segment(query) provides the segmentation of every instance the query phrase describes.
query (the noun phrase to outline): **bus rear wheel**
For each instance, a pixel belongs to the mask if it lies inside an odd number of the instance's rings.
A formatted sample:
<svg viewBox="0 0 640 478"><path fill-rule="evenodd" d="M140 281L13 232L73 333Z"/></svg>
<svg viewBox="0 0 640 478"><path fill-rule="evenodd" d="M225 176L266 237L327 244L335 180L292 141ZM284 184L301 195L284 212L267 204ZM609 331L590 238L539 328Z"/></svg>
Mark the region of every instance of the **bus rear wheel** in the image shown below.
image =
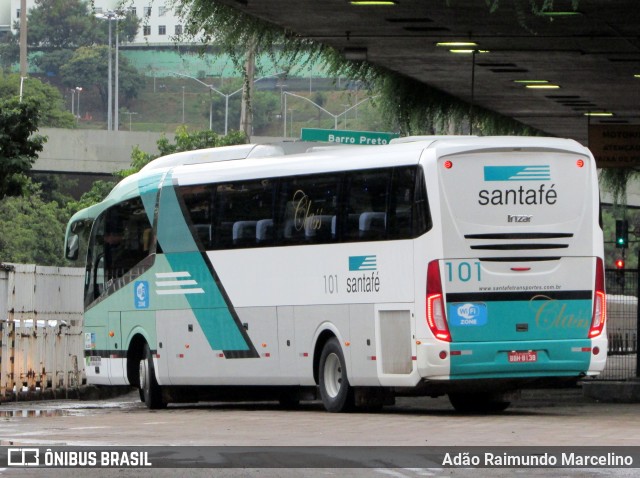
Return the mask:
<svg viewBox="0 0 640 478"><path fill-rule="evenodd" d="M351 410L354 406L354 392L348 381L346 365L343 353L337 338L333 337L327 341L322 350L319 363L319 386L321 399L326 410L330 412L345 412Z"/></svg>
<svg viewBox="0 0 640 478"><path fill-rule="evenodd" d="M504 399L503 394L477 393L450 393L449 398L450 402L456 411L462 413L498 413L504 411L510 406L511 402Z"/></svg>
<svg viewBox="0 0 640 478"><path fill-rule="evenodd" d="M139 386L141 399L149 409L158 409L165 408L166 404L163 399L161 389L156 380L152 354L148 344L145 344L143 357L140 363L140 368L139 372L140 382Z"/></svg>

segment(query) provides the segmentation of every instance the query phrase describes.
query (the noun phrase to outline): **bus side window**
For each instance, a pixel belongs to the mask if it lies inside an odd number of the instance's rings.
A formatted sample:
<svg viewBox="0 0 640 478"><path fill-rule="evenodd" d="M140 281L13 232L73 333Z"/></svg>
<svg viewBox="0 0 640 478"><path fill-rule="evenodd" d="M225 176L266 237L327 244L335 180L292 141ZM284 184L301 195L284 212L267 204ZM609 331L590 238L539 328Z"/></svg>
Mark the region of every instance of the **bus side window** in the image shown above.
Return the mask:
<svg viewBox="0 0 640 478"><path fill-rule="evenodd" d="M104 271L104 239L103 241L105 218L106 214L104 213L97 217L92 227L88 246L85 279L85 306L89 305L102 294L104 287L105 274Z"/></svg>
<svg viewBox="0 0 640 478"><path fill-rule="evenodd" d="M153 238L152 227L139 196L115 205L106 210L102 215L97 218L92 231L90 248L87 263L87 271L89 275L85 292L85 303L89 304L108 290L110 283L130 273L135 273L136 266L150 254Z"/></svg>
<svg viewBox="0 0 640 478"><path fill-rule="evenodd" d="M268 179L219 184L216 189L216 237L215 248L219 249L262 246L270 242L269 234L273 230L269 226L273 212L273 181Z"/></svg>
<svg viewBox="0 0 640 478"><path fill-rule="evenodd" d="M388 221L387 214L388 192L391 175L391 169L378 169L376 170L353 171L348 174L346 198L345 202L346 210L342 218L343 236L344 241L378 240L385 239L387 235L387 225Z"/></svg>
<svg viewBox="0 0 640 478"><path fill-rule="evenodd" d="M412 223L414 215L414 192L416 181L416 167L400 167L394 168L389 201L389 219L388 230L390 239L404 239L412 237Z"/></svg>
<svg viewBox="0 0 640 478"><path fill-rule="evenodd" d="M196 185L194 186L187 186L179 188L179 195L184 205L186 219L192 231L194 238L201 243L205 249L209 249L212 245L214 234L212 222L213 222L214 188L210 185Z"/></svg>
<svg viewBox="0 0 640 478"><path fill-rule="evenodd" d="M108 281L125 275L149 254L149 247L145 247L145 230L148 243L150 238L148 231L152 228L150 222L145 212L141 199L137 197L114 206L107 211L104 239L105 249L105 273Z"/></svg>
<svg viewBox="0 0 640 478"><path fill-rule="evenodd" d="M338 192L340 180L340 176L336 174L325 175L293 177L282 179L278 207L278 223L276 235L278 243L287 244L321 244L333 242L335 238L334 216L338 214Z"/></svg>
<svg viewBox="0 0 640 478"><path fill-rule="evenodd" d="M413 198L413 206L412 237L417 237L425 233L431 229L433 224L430 212L424 174L422 168L417 168L415 191Z"/></svg>

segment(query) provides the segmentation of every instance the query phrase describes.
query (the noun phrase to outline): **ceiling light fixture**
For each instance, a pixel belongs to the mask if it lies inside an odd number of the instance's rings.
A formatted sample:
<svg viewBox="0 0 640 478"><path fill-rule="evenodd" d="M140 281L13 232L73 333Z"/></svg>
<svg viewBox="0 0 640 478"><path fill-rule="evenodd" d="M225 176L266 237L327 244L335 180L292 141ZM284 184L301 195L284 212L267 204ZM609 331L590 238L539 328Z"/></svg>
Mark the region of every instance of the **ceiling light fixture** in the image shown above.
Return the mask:
<svg viewBox="0 0 640 478"><path fill-rule="evenodd" d="M438 42L437 41L436 46L441 47L473 47L479 45L475 42L467 41L453 41L451 42Z"/></svg>
<svg viewBox="0 0 640 478"><path fill-rule="evenodd" d="M449 50L451 53L458 54L463 54L482 53L489 53L489 50L485 50L465 49L451 49Z"/></svg>
<svg viewBox="0 0 640 478"><path fill-rule="evenodd" d="M349 3L353 5L360 6L388 6L397 4L397 1L393 0L350 0Z"/></svg>
<svg viewBox="0 0 640 478"><path fill-rule="evenodd" d="M524 87L526 88L531 89L559 89L560 87L559 85L548 83L544 84L528 84Z"/></svg>
<svg viewBox="0 0 640 478"><path fill-rule="evenodd" d="M550 17L565 17L578 16L582 15L582 12L576 11L546 11L544 12L540 12L540 15Z"/></svg>
<svg viewBox="0 0 640 478"><path fill-rule="evenodd" d="M602 111L600 112L588 112L584 113L584 116L599 117L610 117L614 115L612 112L606 112Z"/></svg>
<svg viewBox="0 0 640 478"><path fill-rule="evenodd" d="M549 84L549 81L547 80L514 80L514 83L523 84L527 85L530 84Z"/></svg>

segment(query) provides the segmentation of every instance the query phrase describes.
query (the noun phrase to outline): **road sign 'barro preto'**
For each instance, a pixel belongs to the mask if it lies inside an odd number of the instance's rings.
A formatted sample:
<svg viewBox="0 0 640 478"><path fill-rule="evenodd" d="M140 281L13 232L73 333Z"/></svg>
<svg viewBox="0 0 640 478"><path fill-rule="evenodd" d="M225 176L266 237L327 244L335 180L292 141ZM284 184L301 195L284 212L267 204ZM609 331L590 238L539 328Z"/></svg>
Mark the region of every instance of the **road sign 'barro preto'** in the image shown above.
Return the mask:
<svg viewBox="0 0 640 478"><path fill-rule="evenodd" d="M391 139L399 137L398 133L359 131L338 130L311 128L301 128L301 140L306 141L319 141L346 144L359 145L383 145L388 144Z"/></svg>

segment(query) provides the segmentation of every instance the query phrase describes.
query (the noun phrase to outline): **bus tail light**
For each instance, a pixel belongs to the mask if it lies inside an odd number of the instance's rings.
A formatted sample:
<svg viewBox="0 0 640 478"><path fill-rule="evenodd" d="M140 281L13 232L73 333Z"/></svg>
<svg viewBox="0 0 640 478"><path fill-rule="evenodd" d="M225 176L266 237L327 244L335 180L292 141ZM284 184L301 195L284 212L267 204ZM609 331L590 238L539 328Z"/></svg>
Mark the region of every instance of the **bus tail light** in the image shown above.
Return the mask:
<svg viewBox="0 0 640 478"><path fill-rule="evenodd" d="M449 342L452 340L447 326L440 272L439 261L435 260L428 263L427 279L426 302L426 316L429 327L434 336L438 339Z"/></svg>
<svg viewBox="0 0 640 478"><path fill-rule="evenodd" d="M602 333L606 319L606 301L604 273L604 266L602 258L597 258L595 279L594 298L593 314L591 326L588 335L589 338L593 338L600 335Z"/></svg>

